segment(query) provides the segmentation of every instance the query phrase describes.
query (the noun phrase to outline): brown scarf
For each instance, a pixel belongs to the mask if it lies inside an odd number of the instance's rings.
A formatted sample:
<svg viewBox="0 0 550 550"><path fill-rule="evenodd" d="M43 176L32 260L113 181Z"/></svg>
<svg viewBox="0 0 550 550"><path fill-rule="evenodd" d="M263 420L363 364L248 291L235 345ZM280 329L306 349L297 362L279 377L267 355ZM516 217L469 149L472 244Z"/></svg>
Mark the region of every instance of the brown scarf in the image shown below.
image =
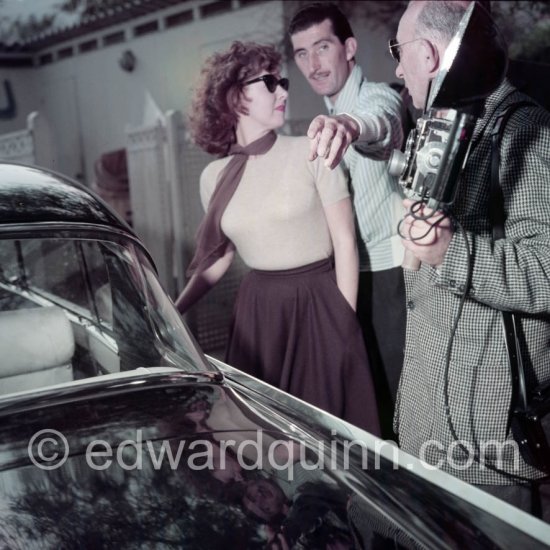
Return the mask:
<svg viewBox="0 0 550 550"><path fill-rule="evenodd" d="M259 155L267 153L275 143L277 135L272 131L245 147L235 144L230 147L229 154L233 156L225 168L221 172L214 192L210 200L206 214L198 229L196 237L197 245L194 257L186 273L188 277L195 273L201 273L209 267L225 254L228 248L230 241L221 229L221 219L228 204L237 189L245 169L247 161L250 155Z"/></svg>

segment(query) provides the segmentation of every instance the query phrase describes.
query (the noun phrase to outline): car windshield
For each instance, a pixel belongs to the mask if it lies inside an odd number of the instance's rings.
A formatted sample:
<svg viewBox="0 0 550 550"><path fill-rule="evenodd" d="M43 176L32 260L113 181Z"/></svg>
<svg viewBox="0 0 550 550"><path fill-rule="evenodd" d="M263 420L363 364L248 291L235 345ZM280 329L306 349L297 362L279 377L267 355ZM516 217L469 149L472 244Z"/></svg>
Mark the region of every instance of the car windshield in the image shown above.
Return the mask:
<svg viewBox="0 0 550 550"><path fill-rule="evenodd" d="M146 367L164 366L181 368L189 372L203 371L210 368L171 301L163 290L145 254L130 239L101 240L93 238L53 237L32 238L0 239L0 353L3 359L1 387L3 394L42 387L63 382Z"/></svg>

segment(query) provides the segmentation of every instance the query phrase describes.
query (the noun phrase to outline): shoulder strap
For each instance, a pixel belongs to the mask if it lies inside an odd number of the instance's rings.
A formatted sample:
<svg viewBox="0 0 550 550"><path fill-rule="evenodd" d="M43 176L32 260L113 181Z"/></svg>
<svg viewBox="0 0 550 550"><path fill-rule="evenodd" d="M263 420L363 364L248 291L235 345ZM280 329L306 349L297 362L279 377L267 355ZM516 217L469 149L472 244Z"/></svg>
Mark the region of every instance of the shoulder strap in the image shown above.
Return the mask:
<svg viewBox="0 0 550 550"><path fill-rule="evenodd" d="M492 234L493 242L504 237L504 225L505 219L504 198L500 182L500 145L505 127L511 115L518 109L524 106L537 106L532 101L520 101L509 105L498 114L491 132L491 179L489 209L489 216L492 226ZM502 311L502 317L507 348L512 382L512 390L511 413L516 405L525 410L528 404L525 377L516 328L517 319L515 315L509 312Z"/></svg>

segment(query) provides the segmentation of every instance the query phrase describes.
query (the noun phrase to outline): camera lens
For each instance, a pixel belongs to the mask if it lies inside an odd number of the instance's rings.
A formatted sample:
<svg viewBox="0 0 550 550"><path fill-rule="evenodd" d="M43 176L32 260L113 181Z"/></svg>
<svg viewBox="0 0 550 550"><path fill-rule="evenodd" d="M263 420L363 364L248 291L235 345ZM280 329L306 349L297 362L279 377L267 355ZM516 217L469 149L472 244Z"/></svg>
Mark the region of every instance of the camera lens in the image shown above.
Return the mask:
<svg viewBox="0 0 550 550"><path fill-rule="evenodd" d="M395 176L401 176L401 175L406 167L406 155L401 151L395 148L392 153L388 162L388 171L390 175Z"/></svg>

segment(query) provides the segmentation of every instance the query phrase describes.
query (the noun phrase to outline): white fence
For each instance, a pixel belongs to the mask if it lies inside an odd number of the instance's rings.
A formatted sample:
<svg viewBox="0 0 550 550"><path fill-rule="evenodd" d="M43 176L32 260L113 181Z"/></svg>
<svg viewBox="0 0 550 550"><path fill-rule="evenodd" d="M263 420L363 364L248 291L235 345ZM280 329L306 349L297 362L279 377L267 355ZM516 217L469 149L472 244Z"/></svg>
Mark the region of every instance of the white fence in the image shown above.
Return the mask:
<svg viewBox="0 0 550 550"><path fill-rule="evenodd" d="M0 159L10 161L31 165L36 165L52 169L57 169L55 142L46 119L36 111L29 114L27 118L27 128L25 129L0 135Z"/></svg>

